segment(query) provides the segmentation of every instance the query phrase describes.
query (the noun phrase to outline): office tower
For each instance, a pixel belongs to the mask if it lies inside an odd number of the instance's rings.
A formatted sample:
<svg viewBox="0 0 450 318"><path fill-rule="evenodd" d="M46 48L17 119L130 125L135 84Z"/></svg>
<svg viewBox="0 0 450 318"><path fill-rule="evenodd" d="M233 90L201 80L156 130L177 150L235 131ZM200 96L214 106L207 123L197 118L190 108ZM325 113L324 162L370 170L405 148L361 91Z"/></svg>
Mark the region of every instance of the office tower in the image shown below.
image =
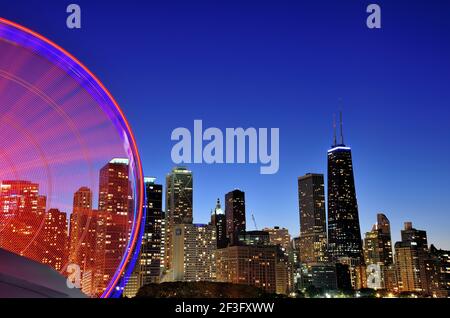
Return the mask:
<svg viewBox="0 0 450 318"><path fill-rule="evenodd" d="M145 197L144 208L146 212L146 216L144 220L144 230L139 257L136 262L135 267L133 271L128 278L123 294L126 297L131 298L135 297L142 286L154 283L159 283L161 278L161 262L162 220L163 215L162 206L162 185L156 184L156 178L144 177Z"/></svg>
<svg viewBox="0 0 450 318"><path fill-rule="evenodd" d="M382 256L381 255L381 250L380 246L379 233L376 227L377 226L373 226L372 231L366 233L365 235L364 242L364 255L365 263L369 265L372 264L377 264L381 263Z"/></svg>
<svg viewBox="0 0 450 318"><path fill-rule="evenodd" d="M96 275L101 278L101 282L97 286L99 292L104 289L113 276L124 254L127 244L129 236L129 211L130 201L129 176L129 160L117 158L112 160L100 170L99 191L99 208L97 226L97 236L95 261L98 270Z"/></svg>
<svg viewBox="0 0 450 318"><path fill-rule="evenodd" d="M37 261L41 261L41 250L39 246L40 242L36 239L45 217L46 205L46 196L39 196L39 185L30 181L17 180L13 181L3 181L0 185L0 247L16 254L30 258Z"/></svg>
<svg viewBox="0 0 450 318"><path fill-rule="evenodd" d="M342 118L342 113L341 116L340 124L341 130L341 139L339 144L337 143L336 132L336 126L334 134L334 143L332 147L328 152L328 248L330 255L332 261L337 261L342 257L350 257L361 263L363 259L362 244L356 195L354 178L351 148L347 147L344 142Z"/></svg>
<svg viewBox="0 0 450 318"><path fill-rule="evenodd" d="M370 264L381 264L385 266L391 265L393 262L392 248L390 228L390 223L387 217L383 214L377 214L377 223L373 227L371 232L367 232L365 236L364 243L364 249L365 263L369 265Z"/></svg>
<svg viewBox="0 0 450 318"><path fill-rule="evenodd" d="M273 245L280 246L284 252L288 253L290 251L291 247L291 237L288 230L289 229L277 227L271 228L264 228L263 231L268 233L269 235L269 240L271 245Z"/></svg>
<svg viewBox="0 0 450 318"><path fill-rule="evenodd" d="M226 218L225 214L221 208L220 199L217 199L217 203L216 206L211 215L211 225L216 226L217 246L218 249L227 247L228 246L228 242L226 228Z"/></svg>
<svg viewBox="0 0 450 318"><path fill-rule="evenodd" d="M395 244L397 275L399 291L410 292L426 292L427 288L427 276L425 262L428 257L428 247L426 231L414 229L410 221L404 224L404 230L401 231L401 235L402 241Z"/></svg>
<svg viewBox="0 0 450 318"><path fill-rule="evenodd" d="M308 174L298 179L299 210L300 216L300 261L303 263L327 262L326 247L327 240L326 227L325 196L324 178L323 175L317 174Z"/></svg>
<svg viewBox="0 0 450 318"><path fill-rule="evenodd" d="M337 290L337 279L336 268L334 264L324 263L310 263L306 264L302 264L301 269L301 288L315 287L324 291L330 291Z"/></svg>
<svg viewBox="0 0 450 318"><path fill-rule="evenodd" d="M49 265L57 271L62 271L67 264L68 258L68 231L67 214L56 209L50 209L45 216L43 228L39 235L39 246L41 246L41 263Z"/></svg>
<svg viewBox="0 0 450 318"><path fill-rule="evenodd" d="M193 220L193 173L186 168L182 167L175 167L166 178L166 223L165 262L165 268L168 272L172 266L172 246L173 228L179 224L192 224Z"/></svg>
<svg viewBox="0 0 450 318"><path fill-rule="evenodd" d="M151 283L157 283L160 281L161 269L161 251L162 229L162 210L163 186L155 183L155 178L145 178L145 184L146 198L145 202L146 216L144 227L144 233L140 255L137 266L139 266L139 287Z"/></svg>
<svg viewBox="0 0 450 318"><path fill-rule="evenodd" d="M380 213L377 216L377 228L379 232L379 239L381 243L380 247L382 248L381 253L381 260L384 264L384 265L388 266L393 264L393 249L391 237L390 221L384 214Z"/></svg>
<svg viewBox="0 0 450 318"><path fill-rule="evenodd" d="M217 247L216 230L215 226L202 224L176 224L173 229L173 260L172 281L179 281L197 282L202 281L216 281L216 276L215 255Z"/></svg>
<svg viewBox="0 0 450 318"><path fill-rule="evenodd" d="M385 288L390 290L394 289L396 284L395 279L395 268L393 265L393 259L391 238L390 227L390 223L387 217L383 214L377 214L377 222L373 227L371 231L365 234L364 243L364 256L365 264L367 265L368 287L374 289L378 289Z"/></svg>
<svg viewBox="0 0 450 318"><path fill-rule="evenodd" d="M217 250L216 262L217 266L217 281L255 286L264 290L270 293L276 293L276 277L277 247L273 246L237 246L230 246L226 248Z"/></svg>
<svg viewBox="0 0 450 318"><path fill-rule="evenodd" d="M95 259L94 254L96 247L97 212L92 209L92 191L86 187L82 187L74 193L73 202L73 210L70 219L69 252L69 259L70 263L79 265L82 271L88 270L93 268Z"/></svg>
<svg viewBox="0 0 450 318"><path fill-rule="evenodd" d="M236 245L238 240L238 235L245 233L246 229L246 222L245 199L245 193L239 190L235 190L226 194L225 201L225 211L227 223L227 236L231 245Z"/></svg>

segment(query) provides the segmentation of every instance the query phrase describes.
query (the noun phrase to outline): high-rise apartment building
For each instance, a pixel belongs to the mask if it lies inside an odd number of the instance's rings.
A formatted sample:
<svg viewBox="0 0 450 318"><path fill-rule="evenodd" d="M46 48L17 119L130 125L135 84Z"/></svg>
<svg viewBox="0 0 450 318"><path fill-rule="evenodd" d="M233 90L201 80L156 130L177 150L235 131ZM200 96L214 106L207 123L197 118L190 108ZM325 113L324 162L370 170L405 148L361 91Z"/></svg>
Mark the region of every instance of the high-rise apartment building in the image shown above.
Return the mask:
<svg viewBox="0 0 450 318"><path fill-rule="evenodd" d="M439 297L448 298L450 295L450 251L442 250L438 249L432 244L429 251L429 257L425 263L427 273L428 291L428 295L435 297Z"/></svg>
<svg viewBox="0 0 450 318"><path fill-rule="evenodd" d="M325 195L324 176L320 174L308 174L298 179L299 210L300 216L300 261L303 263L311 263L326 262L327 258L326 247L327 243L326 224L325 199Z"/></svg>
<svg viewBox="0 0 450 318"><path fill-rule="evenodd" d="M404 228L401 232L402 241L395 244L395 255L398 285L399 291L404 292L418 292L425 293L427 290L427 273L425 263L428 257L428 247L426 231L418 230L413 227L411 222L406 222Z"/></svg>
<svg viewBox="0 0 450 318"><path fill-rule="evenodd" d="M131 199L129 185L129 159L116 158L112 160L100 170L99 193L99 207L97 227L97 231L96 254L95 259L97 270L96 276L100 281L97 288L99 293L106 288L106 284L111 280L125 252L129 237L129 219L131 214L129 210Z"/></svg>
<svg viewBox="0 0 450 318"><path fill-rule="evenodd" d="M40 263L49 265L57 271L62 271L67 264L68 260L68 229L67 214L56 209L51 209L45 214L44 225L39 234L39 247L41 255Z"/></svg>
<svg viewBox="0 0 450 318"><path fill-rule="evenodd" d="M97 217L98 211L92 209L92 199L93 195L91 190L86 187L82 187L75 192L73 200L73 210L70 217L69 254L69 260L71 264L77 264L80 268L82 272L93 269L95 263L95 259L97 226Z"/></svg>

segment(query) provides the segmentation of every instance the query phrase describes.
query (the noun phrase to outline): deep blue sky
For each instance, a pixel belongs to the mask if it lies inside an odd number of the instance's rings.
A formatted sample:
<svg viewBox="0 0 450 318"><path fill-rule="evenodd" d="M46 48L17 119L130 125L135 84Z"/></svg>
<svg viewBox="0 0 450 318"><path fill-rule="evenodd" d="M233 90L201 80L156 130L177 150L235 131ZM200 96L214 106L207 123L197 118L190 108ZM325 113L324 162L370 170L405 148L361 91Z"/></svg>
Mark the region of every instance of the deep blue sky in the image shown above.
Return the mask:
<svg viewBox="0 0 450 318"><path fill-rule="evenodd" d="M194 216L196 222L207 222L216 199L235 187L246 191L249 229L253 229L251 213L255 214L259 227L280 225L286 227L296 236L299 231L297 177L308 172L326 173L326 153L332 141L332 115L343 109L347 145L352 146L362 232L369 231L378 211L383 211L391 220L395 241L404 221L413 221L416 227L428 231L429 241L450 250L449 219L450 195L450 124L450 1L396 1L141 1L41 1L17 0L0 2L0 15L31 28L66 48L96 73L117 99L131 123L138 141L146 175L156 176L161 183L172 166L170 133L177 127L192 128L194 119L202 119L207 127L279 127L281 136L280 172L272 176L260 176L258 166L190 166L195 175ZM83 14L83 30L70 30L65 27L65 6L73 2L81 4ZM369 30L365 25L367 4L374 2L382 6L382 30Z"/></svg>

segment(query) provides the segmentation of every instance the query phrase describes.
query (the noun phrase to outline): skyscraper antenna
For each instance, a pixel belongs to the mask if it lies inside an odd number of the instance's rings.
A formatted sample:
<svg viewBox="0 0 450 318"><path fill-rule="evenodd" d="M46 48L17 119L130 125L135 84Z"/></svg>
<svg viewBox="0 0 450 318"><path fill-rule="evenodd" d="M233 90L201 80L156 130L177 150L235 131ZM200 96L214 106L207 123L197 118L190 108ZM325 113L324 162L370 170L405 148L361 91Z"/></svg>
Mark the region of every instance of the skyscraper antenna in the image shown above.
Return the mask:
<svg viewBox="0 0 450 318"><path fill-rule="evenodd" d="M340 127L341 139L341 143L342 145L346 144L344 142L343 127L343 121L342 110L340 113Z"/></svg>
<svg viewBox="0 0 450 318"><path fill-rule="evenodd" d="M334 135L333 146L336 146L337 144L337 139L336 124L336 116L337 115L333 114L333 127Z"/></svg>

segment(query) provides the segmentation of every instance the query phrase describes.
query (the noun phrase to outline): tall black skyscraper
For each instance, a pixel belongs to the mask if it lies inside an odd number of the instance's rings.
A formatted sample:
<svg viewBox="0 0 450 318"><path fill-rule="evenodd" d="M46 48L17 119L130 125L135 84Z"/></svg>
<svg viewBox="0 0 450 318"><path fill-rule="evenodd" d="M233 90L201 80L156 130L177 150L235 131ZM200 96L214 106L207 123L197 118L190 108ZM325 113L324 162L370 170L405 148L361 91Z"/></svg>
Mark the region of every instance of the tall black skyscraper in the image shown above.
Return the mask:
<svg viewBox="0 0 450 318"><path fill-rule="evenodd" d="M226 227L226 217L221 207L220 200L221 199L217 199L217 203L215 208L211 216L211 225L216 226L217 248L221 249L222 248L226 248L228 245L228 241Z"/></svg>
<svg viewBox="0 0 450 318"><path fill-rule="evenodd" d="M234 191L227 193L225 199L225 210L227 225L227 236L231 244L234 245L238 244L238 238L239 234L245 234L246 228L245 198L245 193L239 190L234 190Z"/></svg>
<svg viewBox="0 0 450 318"><path fill-rule="evenodd" d="M162 185L155 183L155 178L145 178L145 184L146 198L145 203L146 213L145 226L139 263L140 286L152 283L158 283L160 278L161 256L162 232L162 219L163 215L162 208L162 193L163 189Z"/></svg>
<svg viewBox="0 0 450 318"><path fill-rule="evenodd" d="M304 263L326 262L326 239L327 241L326 226L325 195L324 176L321 174L309 174L298 178L299 205L300 221L300 261Z"/></svg>
<svg viewBox="0 0 450 318"><path fill-rule="evenodd" d="M342 117L341 113L340 122L341 140L338 144L336 134L336 125L334 125L334 143L332 147L328 152L328 237L329 251L332 261L338 261L340 257L352 258L357 263L363 261L362 244L357 201L355 187L351 149L344 144Z"/></svg>

